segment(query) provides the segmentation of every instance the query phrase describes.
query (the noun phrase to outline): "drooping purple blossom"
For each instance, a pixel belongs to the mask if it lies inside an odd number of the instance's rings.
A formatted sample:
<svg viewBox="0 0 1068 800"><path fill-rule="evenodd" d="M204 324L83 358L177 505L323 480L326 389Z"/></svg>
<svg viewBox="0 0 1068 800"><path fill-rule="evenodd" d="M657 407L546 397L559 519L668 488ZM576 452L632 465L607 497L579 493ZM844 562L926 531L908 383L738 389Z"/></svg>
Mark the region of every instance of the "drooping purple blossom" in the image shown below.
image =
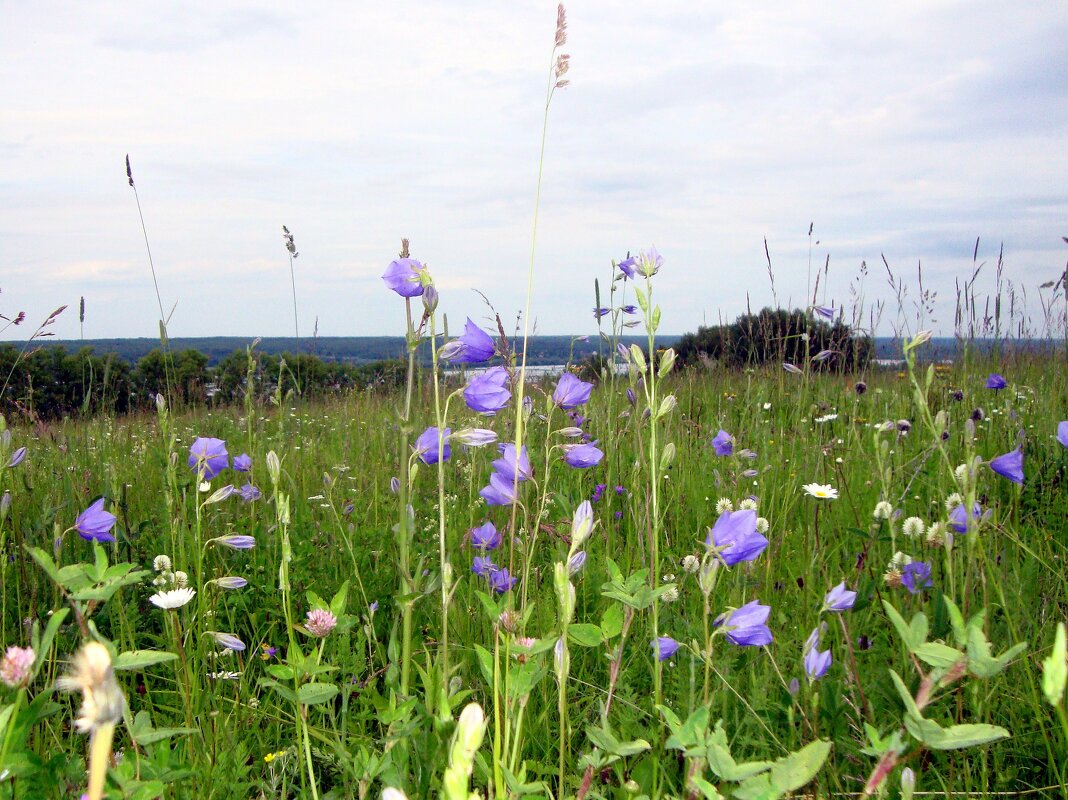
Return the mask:
<svg viewBox="0 0 1068 800"><path fill-rule="evenodd" d="M491 572L497 568L490 556L477 556L473 558L472 571L474 574L484 578L488 578Z"/></svg>
<svg viewBox="0 0 1068 800"><path fill-rule="evenodd" d="M7 467L12 468L17 466L22 463L27 453L27 448L23 446L15 450L9 460Z"/></svg>
<svg viewBox="0 0 1068 800"><path fill-rule="evenodd" d="M963 504L959 504L950 511L948 525L955 532L961 534L968 532L968 526L969 522L966 509ZM976 502L973 507L973 511L971 523L973 526L977 526L983 514L982 507Z"/></svg>
<svg viewBox="0 0 1068 800"><path fill-rule="evenodd" d="M905 565L901 573L901 583L910 593L914 595L918 593L924 588L929 588L933 586L933 582L931 576L931 568L929 564L921 561L914 561Z"/></svg>
<svg viewBox="0 0 1068 800"><path fill-rule="evenodd" d="M403 297L409 298L422 295L424 290L420 276L424 268L420 261L409 258L400 258L391 262L382 278L388 288Z"/></svg>
<svg viewBox="0 0 1068 800"><path fill-rule="evenodd" d="M1015 483L1022 485L1024 483L1023 460L1022 448L1018 447L1016 449L993 459L990 463L990 468L996 473Z"/></svg>
<svg viewBox="0 0 1068 800"><path fill-rule="evenodd" d="M604 456L604 452L595 446L593 442L589 444L569 445L565 447L564 461L573 468L582 469L594 467L600 463Z"/></svg>
<svg viewBox="0 0 1068 800"><path fill-rule="evenodd" d="M611 309L607 307L593 308L593 315L595 320L599 320L603 317L611 313Z"/></svg>
<svg viewBox="0 0 1068 800"><path fill-rule="evenodd" d="M828 592L824 601L824 610L835 612L841 612L847 610L852 609L858 592L847 590L844 580Z"/></svg>
<svg viewBox="0 0 1068 800"><path fill-rule="evenodd" d="M493 339L474 322L467 317L463 334L442 348L441 357L446 360L460 364L479 363L489 360L493 355L495 350Z"/></svg>
<svg viewBox="0 0 1068 800"><path fill-rule="evenodd" d="M770 606L761 605L757 599L727 614L723 615L716 620L716 626L724 626L726 638L737 646L762 646L770 643L773 639L770 629L765 623L770 613Z"/></svg>
<svg viewBox="0 0 1068 800"><path fill-rule="evenodd" d="M757 531L757 512L751 509L737 511L724 511L710 530L705 544L715 549L726 566L732 566L742 561L751 561L757 558L769 544L768 540Z"/></svg>
<svg viewBox="0 0 1068 800"><path fill-rule="evenodd" d="M553 395L554 404L565 410L575 408L586 403L590 398L593 387L592 383L584 382L570 372L566 372L561 375Z"/></svg>
<svg viewBox="0 0 1068 800"><path fill-rule="evenodd" d="M235 471L242 472L248 472L252 466L252 459L247 453L243 453L234 457L233 460L232 466Z"/></svg>
<svg viewBox="0 0 1068 800"><path fill-rule="evenodd" d="M988 376L985 385L986 389L1000 390L1006 388L1007 384L1006 380L1001 374L993 373Z"/></svg>
<svg viewBox="0 0 1068 800"><path fill-rule="evenodd" d="M208 631L206 632L221 646L227 649L239 652L244 651L246 647L245 643L234 634L222 632Z"/></svg>
<svg viewBox="0 0 1068 800"><path fill-rule="evenodd" d="M517 578L512 576L507 568L492 569L488 575L490 587L495 594L502 594L510 590L517 583Z"/></svg>
<svg viewBox="0 0 1068 800"><path fill-rule="evenodd" d="M196 472L200 480L211 480L229 466L229 456L225 447L225 441L216 438L198 437L190 447L187 465Z"/></svg>
<svg viewBox="0 0 1068 800"><path fill-rule="evenodd" d="M719 456L729 456L733 454L734 442L734 438L721 428L711 442L714 452Z"/></svg>
<svg viewBox="0 0 1068 800"><path fill-rule="evenodd" d="M493 472L490 477L489 484L478 492L488 505L513 505L516 500L516 486L514 481L503 476L498 472Z"/></svg>
<svg viewBox="0 0 1068 800"><path fill-rule="evenodd" d="M813 306L813 312L827 320L833 320L836 314L836 310L833 306Z"/></svg>
<svg viewBox="0 0 1068 800"><path fill-rule="evenodd" d="M810 680L814 681L824 676L831 665L832 658L830 649L823 651L818 650L820 642L819 628L813 630L805 649L803 661L804 668Z"/></svg>
<svg viewBox="0 0 1068 800"><path fill-rule="evenodd" d="M472 547L481 551L485 551L494 550L500 546L502 539L501 535L490 520L482 525L471 529L469 533Z"/></svg>
<svg viewBox="0 0 1068 800"><path fill-rule="evenodd" d="M636 269L637 261L635 257L629 257L618 263L618 266L626 279L635 279L637 274Z"/></svg>
<svg viewBox="0 0 1068 800"><path fill-rule="evenodd" d="M602 498L604 493L607 488L607 484L598 483L595 487L594 491L589 500L593 503L598 503Z"/></svg>
<svg viewBox="0 0 1068 800"><path fill-rule="evenodd" d="M1062 421L1058 424L1056 438L1065 448L1068 448L1068 420Z"/></svg>
<svg viewBox="0 0 1068 800"><path fill-rule="evenodd" d="M629 315L637 314L637 308L634 304L629 304L621 307L622 312Z"/></svg>
<svg viewBox="0 0 1068 800"><path fill-rule="evenodd" d="M463 395L466 403L470 409L481 414L492 415L504 408L511 398L511 393L508 387L509 376L507 371L504 367L498 366L492 368L481 374L473 377L463 391Z"/></svg>
<svg viewBox="0 0 1068 800"><path fill-rule="evenodd" d="M520 447L518 459L516 455L515 443L503 443L497 446L501 456L490 464L498 475L506 479L511 483L515 483L517 479L521 482L529 479L534 475L526 446Z"/></svg>
<svg viewBox="0 0 1068 800"><path fill-rule="evenodd" d="M104 499L102 496L78 516L73 527L84 540L102 542L115 542L115 537L111 532L116 522L116 516L104 510Z"/></svg>
<svg viewBox="0 0 1068 800"><path fill-rule="evenodd" d="M209 544L213 542L232 549L243 550L248 550L254 548L256 544L255 538L250 535L228 535L209 540Z"/></svg>
<svg viewBox="0 0 1068 800"><path fill-rule="evenodd" d="M244 502L249 503L259 499L262 495L260 489L250 483L246 483L237 490L237 492Z"/></svg>
<svg viewBox="0 0 1068 800"><path fill-rule="evenodd" d="M655 639L650 643L655 653L658 661L665 661L672 657L678 650L681 646L679 642L668 636L662 636Z"/></svg>
<svg viewBox="0 0 1068 800"><path fill-rule="evenodd" d="M444 429L444 442L439 451L439 429L435 426L427 428L417 439L414 445L414 451L425 465L433 465L440 461L448 461L451 456L451 446L447 438L451 432L450 428Z"/></svg>

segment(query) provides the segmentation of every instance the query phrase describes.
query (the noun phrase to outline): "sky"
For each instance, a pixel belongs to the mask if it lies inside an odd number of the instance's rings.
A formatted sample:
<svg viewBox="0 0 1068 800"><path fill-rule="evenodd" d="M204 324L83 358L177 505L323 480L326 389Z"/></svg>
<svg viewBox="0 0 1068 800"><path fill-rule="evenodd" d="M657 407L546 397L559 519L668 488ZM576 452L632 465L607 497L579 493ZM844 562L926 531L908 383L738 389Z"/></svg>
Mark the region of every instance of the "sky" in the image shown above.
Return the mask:
<svg viewBox="0 0 1068 800"><path fill-rule="evenodd" d="M27 327L64 303L71 306L50 329L60 338L79 338L78 298L86 298L85 338L157 336L160 312L135 199L123 163L129 154L171 336L276 336L294 333L294 309L282 224L295 235L297 322L301 336L403 334L404 305L379 279L405 238L433 276L452 330L467 316L487 325L490 301L510 329L525 303L547 86L550 82L557 6L548 2L469 0L277 4L0 2L0 314L28 313ZM1042 328L1040 285L1063 274L1068 251L1068 18L1062 2L713 2L588 0L566 4L570 86L554 91L549 107L534 262L533 323L541 334L593 334L594 280L610 285L613 260L655 245L664 260L653 286L663 333L680 334L770 304L804 306L826 264L816 300L872 323L872 304L885 300L878 333L902 324L952 334L956 285L981 265L976 292L994 294L998 253L1004 246L1003 297L1009 281L1034 330ZM932 300L920 304L919 269ZM890 286L884 256L903 296Z"/></svg>

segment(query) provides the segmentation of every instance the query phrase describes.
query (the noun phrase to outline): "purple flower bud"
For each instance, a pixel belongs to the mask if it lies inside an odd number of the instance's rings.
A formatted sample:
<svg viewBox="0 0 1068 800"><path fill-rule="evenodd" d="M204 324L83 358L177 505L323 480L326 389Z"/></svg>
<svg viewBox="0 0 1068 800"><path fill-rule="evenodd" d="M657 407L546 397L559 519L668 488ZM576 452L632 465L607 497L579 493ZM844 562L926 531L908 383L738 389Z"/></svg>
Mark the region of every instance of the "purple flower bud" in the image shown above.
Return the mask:
<svg viewBox="0 0 1068 800"><path fill-rule="evenodd" d="M663 636L655 639L650 643L655 653L658 661L664 661L672 657L678 650L681 646L679 642L668 636Z"/></svg>
<svg viewBox="0 0 1068 800"><path fill-rule="evenodd" d="M27 448L23 446L14 451L7 465L8 468L15 467L22 463L27 453Z"/></svg>
<svg viewBox="0 0 1068 800"><path fill-rule="evenodd" d="M245 535L229 535L209 540L209 543L215 543L232 549L241 550L248 550L254 548L256 544L256 540L253 536Z"/></svg>

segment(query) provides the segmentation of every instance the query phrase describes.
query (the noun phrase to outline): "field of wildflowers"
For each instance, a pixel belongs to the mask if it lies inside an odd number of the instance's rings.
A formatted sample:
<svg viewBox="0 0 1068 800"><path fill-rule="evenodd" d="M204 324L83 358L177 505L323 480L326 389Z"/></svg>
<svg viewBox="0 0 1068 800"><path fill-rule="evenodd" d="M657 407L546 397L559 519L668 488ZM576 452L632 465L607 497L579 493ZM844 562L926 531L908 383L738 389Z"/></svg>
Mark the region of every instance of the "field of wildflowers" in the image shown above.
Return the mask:
<svg viewBox="0 0 1068 800"><path fill-rule="evenodd" d="M1039 796L1064 796L1068 725L1064 700L1068 445L1067 388L1045 357L922 367L923 334L905 341L906 369L842 377L798 365L742 371L673 370L673 351L657 347L656 275L668 267L652 249L616 265L615 285L633 292L650 346L616 349L596 385L569 372L541 383L523 380L520 341L488 333L471 320L453 340L437 336L442 304L428 270L408 254L391 262L384 276L413 349L430 337L435 363L400 393L364 391L318 406L279 391L273 403L223 411L172 410L161 393L155 417L100 418L4 429L0 437L2 614L0 797L224 797L782 797L800 789L820 795L930 792L964 797L1034 789Z"/></svg>
<svg viewBox="0 0 1068 800"><path fill-rule="evenodd" d="M466 320L461 336L445 336L445 298L406 242L381 276L409 345L403 389L370 389L312 404L281 379L270 403L257 402L255 354L250 346L244 406L212 411L178 406L161 386L154 415L0 422L0 798L574 798L985 797L1068 797L1067 617L1068 609L1068 393L1064 356L976 352L966 338L952 367L924 362L927 331L903 338L904 370L835 374L821 370L830 350L774 365L732 371L709 363L681 371L658 335L657 275L671 268L653 248L615 262L593 309L605 351L598 368L538 380L526 373L526 338ZM566 23L560 7L546 105L567 82ZM806 320L841 318L841 307L812 304ZM646 347L617 344L624 327L645 331ZM432 367L418 368L415 351L430 344Z"/></svg>

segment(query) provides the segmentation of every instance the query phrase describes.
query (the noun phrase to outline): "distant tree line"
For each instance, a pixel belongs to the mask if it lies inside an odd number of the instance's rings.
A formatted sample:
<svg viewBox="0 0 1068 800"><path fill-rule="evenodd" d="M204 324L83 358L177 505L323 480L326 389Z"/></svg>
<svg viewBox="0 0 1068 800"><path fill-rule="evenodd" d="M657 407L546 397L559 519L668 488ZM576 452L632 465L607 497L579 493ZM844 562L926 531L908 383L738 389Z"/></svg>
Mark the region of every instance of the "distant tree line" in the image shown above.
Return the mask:
<svg viewBox="0 0 1068 800"><path fill-rule="evenodd" d="M120 414L153 407L155 393L164 392L174 402L187 405L225 404L243 401L250 373L249 354L243 350L233 351L211 367L205 354L192 348L165 353L157 347L132 364L114 353L97 354L91 346L72 352L60 347L36 347L26 352L10 344L0 344L0 410L9 420L16 417L49 419L106 412ZM318 397L347 390L397 386L403 381L406 363L394 358L358 365L324 361L311 354L272 354L253 351L251 377L257 401L267 400L281 386L283 393L295 388L304 397Z"/></svg>
<svg viewBox="0 0 1068 800"><path fill-rule="evenodd" d="M740 315L734 323L700 328L696 332L685 334L676 345L677 362L686 367L713 362L729 367L739 368L783 361L803 368L806 358L815 370L844 372L863 369L873 356L873 341L868 335L859 335L841 321L828 322L818 317L813 318L798 309L793 310L765 308L758 313Z"/></svg>

